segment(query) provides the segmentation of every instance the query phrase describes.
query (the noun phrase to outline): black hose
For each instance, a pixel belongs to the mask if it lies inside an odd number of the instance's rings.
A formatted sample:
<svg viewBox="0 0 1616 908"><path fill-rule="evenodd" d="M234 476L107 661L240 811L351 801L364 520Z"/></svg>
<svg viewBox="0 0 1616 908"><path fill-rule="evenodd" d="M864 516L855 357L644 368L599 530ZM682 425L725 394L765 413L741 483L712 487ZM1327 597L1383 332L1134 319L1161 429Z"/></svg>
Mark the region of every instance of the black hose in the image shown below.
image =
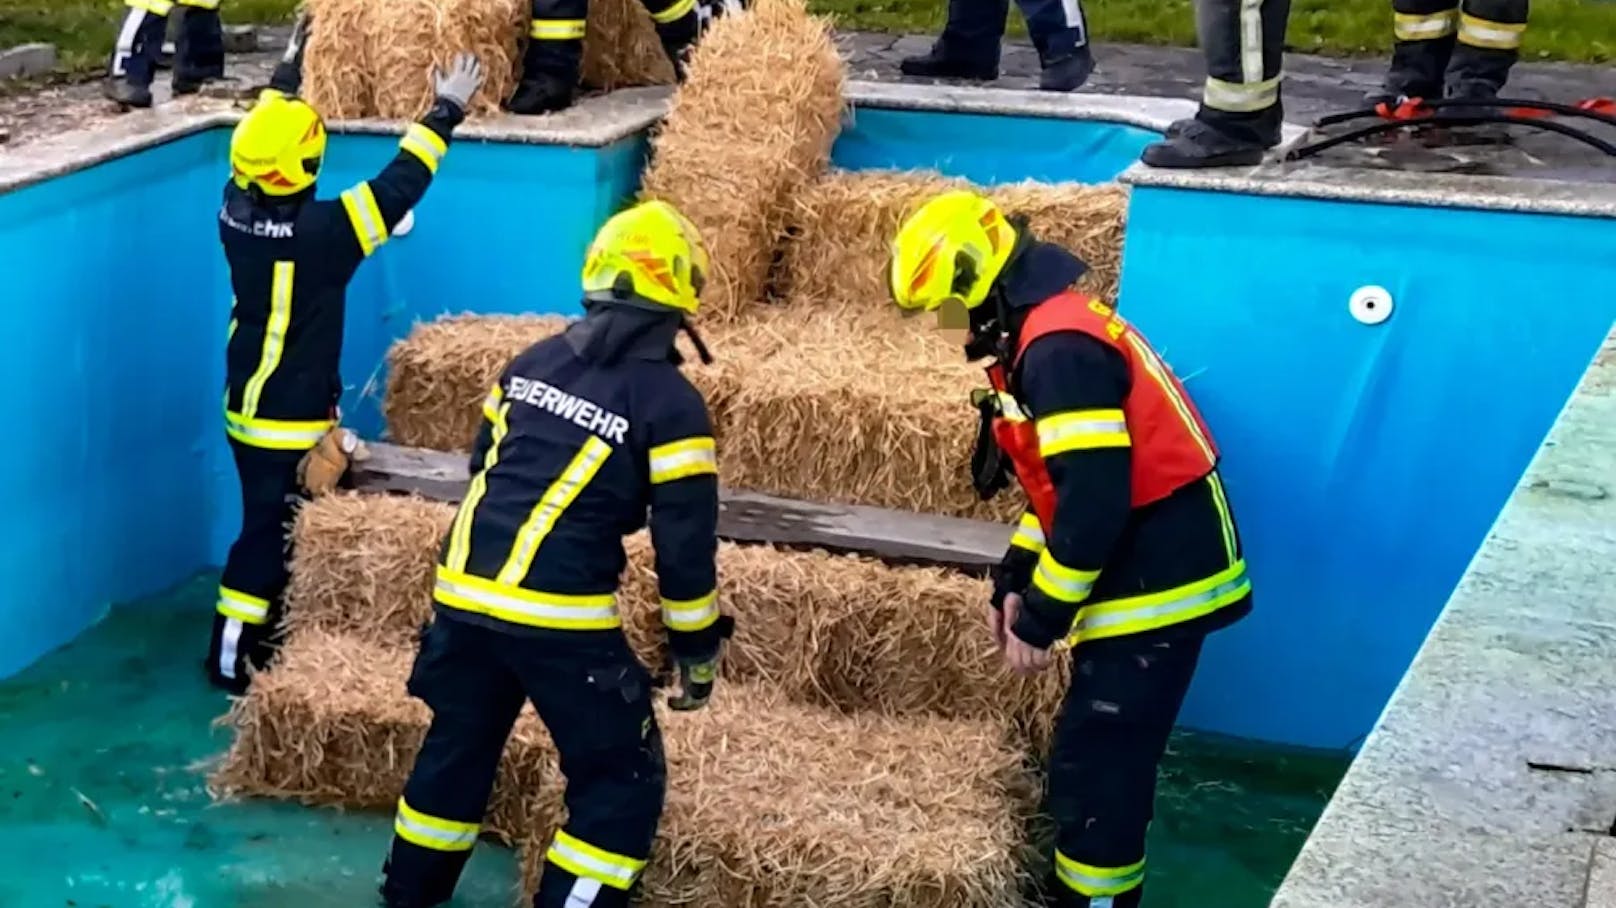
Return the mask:
<svg viewBox="0 0 1616 908"><path fill-rule="evenodd" d="M1561 123L1545 120L1501 114L1479 114L1473 116L1437 118L1425 117L1416 119L1385 121L1362 127L1294 149L1285 155L1285 161L1301 160L1333 147L1365 137L1415 126L1464 126L1494 123L1535 127L1570 137L1612 156L1616 156L1616 145Z"/></svg>
<svg viewBox="0 0 1616 908"><path fill-rule="evenodd" d="M1616 115L1605 114L1581 107L1554 102L1520 99L1490 98L1486 99L1444 99L1421 101L1422 106L1434 111L1447 107L1494 107L1539 109L1566 116L1588 119L1610 126L1616 126ZM1371 107L1325 116L1316 121L1315 126L1320 128L1356 119L1381 116L1377 108Z"/></svg>

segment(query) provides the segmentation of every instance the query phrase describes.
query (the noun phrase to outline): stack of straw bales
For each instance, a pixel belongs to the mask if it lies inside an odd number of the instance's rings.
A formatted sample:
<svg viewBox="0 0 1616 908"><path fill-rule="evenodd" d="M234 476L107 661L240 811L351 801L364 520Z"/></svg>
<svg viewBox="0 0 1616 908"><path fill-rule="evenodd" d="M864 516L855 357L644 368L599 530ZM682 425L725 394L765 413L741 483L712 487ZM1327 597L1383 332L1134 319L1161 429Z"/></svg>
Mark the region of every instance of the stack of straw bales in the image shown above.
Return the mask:
<svg viewBox="0 0 1616 908"><path fill-rule="evenodd" d="M718 568L723 606L736 617L737 629L725 658L725 678L766 686L795 701L851 714L866 712L897 717L930 716L984 721L1037 748L1046 744L1065 685L1065 665L1030 680L1009 675L980 627L988 591L986 582L940 569L887 566L871 559L721 543ZM292 639L308 634L356 639L387 649L407 649L431 614L431 590L440 541L453 517L453 506L404 496L387 497L350 494L328 495L302 509L297 519L287 624ZM618 600L634 650L654 669L666 665L652 550L642 533L628 540L629 567Z"/></svg>
<svg viewBox="0 0 1616 908"><path fill-rule="evenodd" d="M1024 830L1038 791L1019 754L991 724L953 720L842 716L789 703L767 688L727 684L704 712L690 717L659 710L669 768L669 793L641 904L654 906L783 904L872 906L897 904L994 908L1012 903L1023 881ZM370 641L304 629L291 639L274 669L259 676L224 721L236 729L235 742L209 783L217 794L268 796L381 811L394 805L430 722L430 710L404 692L411 652ZM549 838L565 817L553 743L529 710L524 712L505 751L485 825L491 836L523 849L527 892L534 890Z"/></svg>
<svg viewBox="0 0 1616 908"><path fill-rule="evenodd" d="M669 201L692 219L708 243L713 269L702 303L707 321L732 320L763 294L780 235L785 231L794 197L825 168L840 123L844 69L826 21L808 15L803 0L762 0L746 14L720 19L693 52L689 77L674 98L672 110L652 141L652 161L644 177L644 195Z"/></svg>
<svg viewBox="0 0 1616 908"><path fill-rule="evenodd" d="M304 59L304 95L329 119L368 117L417 118L429 109L433 99L432 73L462 51L472 51L483 61L488 80L471 101L470 115L497 114L501 102L514 92L531 13L530 0L306 0L314 24ZM647 12L637 0L595 0L590 5L581 74L585 84L605 89L671 83L673 73Z"/></svg>

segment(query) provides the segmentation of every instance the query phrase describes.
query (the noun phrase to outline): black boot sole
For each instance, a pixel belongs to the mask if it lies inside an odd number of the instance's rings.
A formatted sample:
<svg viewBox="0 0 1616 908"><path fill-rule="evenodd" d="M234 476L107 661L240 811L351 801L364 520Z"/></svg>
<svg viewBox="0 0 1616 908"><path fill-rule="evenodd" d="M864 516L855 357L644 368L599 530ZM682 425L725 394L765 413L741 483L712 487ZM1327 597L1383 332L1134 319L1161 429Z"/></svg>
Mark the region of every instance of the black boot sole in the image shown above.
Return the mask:
<svg viewBox="0 0 1616 908"><path fill-rule="evenodd" d="M991 82L996 80L999 74L998 70L932 67L924 65L912 65L904 61L899 68L903 75L915 78L926 78L965 81Z"/></svg>

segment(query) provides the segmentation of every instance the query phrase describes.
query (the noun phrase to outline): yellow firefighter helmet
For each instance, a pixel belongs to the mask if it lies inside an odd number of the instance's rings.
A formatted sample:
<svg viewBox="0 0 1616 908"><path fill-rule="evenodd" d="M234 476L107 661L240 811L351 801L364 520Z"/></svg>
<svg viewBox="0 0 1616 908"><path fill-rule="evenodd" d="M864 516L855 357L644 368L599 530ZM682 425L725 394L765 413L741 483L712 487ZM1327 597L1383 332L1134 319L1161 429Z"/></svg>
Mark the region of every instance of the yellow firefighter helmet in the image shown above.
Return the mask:
<svg viewBox="0 0 1616 908"><path fill-rule="evenodd" d="M640 203L612 217L600 229L589 248L582 274L583 289L591 299L632 299L693 315L698 310L700 294L711 266L708 255L697 228L669 203L657 200Z"/></svg>
<svg viewBox="0 0 1616 908"><path fill-rule="evenodd" d="M266 195L276 197L293 195L313 186L326 149L327 135L322 117L303 100L267 89L237 126L231 138L230 157L234 180L242 189L255 185Z"/></svg>
<svg viewBox="0 0 1616 908"><path fill-rule="evenodd" d="M929 200L902 223L891 246L890 291L897 305L908 311L931 311L954 299L966 309L973 309L983 302L1013 250L1017 236L1014 228L993 201L969 191L948 191Z"/></svg>

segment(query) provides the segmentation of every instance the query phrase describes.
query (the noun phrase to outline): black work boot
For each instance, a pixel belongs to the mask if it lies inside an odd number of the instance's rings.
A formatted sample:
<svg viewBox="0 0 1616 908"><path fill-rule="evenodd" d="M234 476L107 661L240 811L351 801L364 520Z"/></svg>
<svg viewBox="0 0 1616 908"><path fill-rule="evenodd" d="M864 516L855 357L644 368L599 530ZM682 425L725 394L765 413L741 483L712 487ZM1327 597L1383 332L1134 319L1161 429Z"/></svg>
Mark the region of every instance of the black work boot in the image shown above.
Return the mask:
<svg viewBox="0 0 1616 908"><path fill-rule="evenodd" d="M103 92L106 98L126 108L150 108L154 102L149 86L133 84L124 79L112 78L105 81Z"/></svg>
<svg viewBox="0 0 1616 908"><path fill-rule="evenodd" d="M511 112L520 115L535 115L559 111L571 106L574 99L575 88L571 82L552 75L541 73L522 80L506 108Z"/></svg>
<svg viewBox="0 0 1616 908"><path fill-rule="evenodd" d="M904 75L921 78L955 79L979 81L995 81L998 77L998 67L996 63L988 64L948 57L939 45L935 45L926 55L906 57L900 63L900 70Z"/></svg>
<svg viewBox="0 0 1616 908"><path fill-rule="evenodd" d="M1251 166L1261 163L1266 149L1277 143L1264 144L1252 140L1231 136L1198 119L1178 120L1168 128L1163 140L1146 147L1140 156L1142 162L1155 168L1188 169L1239 166Z"/></svg>
<svg viewBox="0 0 1616 908"><path fill-rule="evenodd" d="M1442 97L1443 74L1448 66L1455 42L1452 35L1425 40L1395 42L1392 59L1381 87L1365 96L1366 105L1372 107L1382 103L1395 106L1406 98L1419 98L1425 100L1435 100Z"/></svg>
<svg viewBox="0 0 1616 908"><path fill-rule="evenodd" d="M1075 91L1087 81L1094 68L1093 56L1088 46L1084 45L1076 49L1074 53L1044 62L1040 78L1040 89L1046 91L1068 92Z"/></svg>
<svg viewBox="0 0 1616 908"><path fill-rule="evenodd" d="M1468 105L1464 101L1495 101L1498 96L1497 86L1490 81L1476 80L1449 83L1446 100L1456 103L1438 109L1435 115L1438 120L1449 120L1506 113L1505 109L1493 104ZM1483 123L1453 128L1449 139L1455 145L1470 145L1499 144L1509 141L1509 135L1506 125L1498 123Z"/></svg>

